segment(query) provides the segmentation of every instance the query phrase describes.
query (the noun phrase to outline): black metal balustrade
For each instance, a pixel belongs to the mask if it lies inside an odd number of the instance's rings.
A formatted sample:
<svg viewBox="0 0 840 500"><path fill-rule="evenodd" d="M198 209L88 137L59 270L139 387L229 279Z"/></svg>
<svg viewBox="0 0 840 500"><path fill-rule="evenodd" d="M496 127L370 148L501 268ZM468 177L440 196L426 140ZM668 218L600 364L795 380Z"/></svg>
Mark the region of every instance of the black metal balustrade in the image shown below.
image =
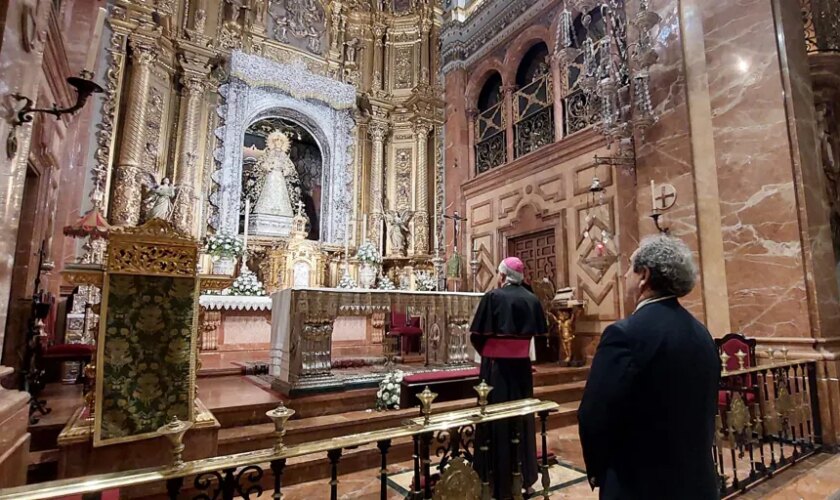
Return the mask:
<svg viewBox="0 0 840 500"><path fill-rule="evenodd" d="M430 410L432 393L427 390L420 396L427 396L422 417L405 421L399 427L286 446L283 441L285 423L294 412L282 407L267 413L274 419L276 440L274 448L187 462L181 461L183 434L190 426L182 422L173 423L177 436L167 435L172 445L173 463L167 466L61 480L0 491L0 500L37 500L100 492L116 488L126 489L158 483L170 499L252 499L264 494L269 484L274 498L282 498L282 478L288 459L304 455L327 454L330 470L330 499L337 500L340 489L340 464L343 451L375 443L381 455L380 475L380 499L388 498L387 470L389 450L395 440L411 438L414 446L413 480L408 498L415 500L432 498L436 491L444 498L475 498L490 499L490 474L486 465L491 454L516 450L519 440L518 434L502 449L494 449L487 439L480 443L476 452L475 438L479 435L487 436L490 432L478 432L492 422L521 420L528 415L537 415L541 425L542 456L541 471L543 491L538 493L548 499L550 485L546 428L548 415L559 408L557 403L530 399L492 405L485 404L489 386L482 384L475 388L480 395L479 407L433 415ZM472 465L478 456L484 458L482 470L474 471ZM517 453L514 462L514 485L520 466ZM441 458L433 473L432 448L435 456ZM474 496L462 496L466 488L474 492Z"/></svg>
<svg viewBox="0 0 840 500"><path fill-rule="evenodd" d="M840 52L840 4L835 0L800 0L806 45L808 53L833 52Z"/></svg>
<svg viewBox="0 0 840 500"><path fill-rule="evenodd" d="M736 494L821 450L821 434L820 415L816 381L816 361L775 362L771 364L722 373L718 415L716 419L716 438L713 451L722 497Z"/></svg>
<svg viewBox="0 0 840 500"><path fill-rule="evenodd" d="M507 161L506 146L506 135L504 115L504 103L501 102L481 112L476 118L475 131L476 138L475 153L476 172L480 174L503 164Z"/></svg>
<svg viewBox="0 0 840 500"><path fill-rule="evenodd" d="M552 82L550 75L546 75L538 78L514 94L515 118L515 147L514 151L516 158L526 155L554 141L554 120Z"/></svg>

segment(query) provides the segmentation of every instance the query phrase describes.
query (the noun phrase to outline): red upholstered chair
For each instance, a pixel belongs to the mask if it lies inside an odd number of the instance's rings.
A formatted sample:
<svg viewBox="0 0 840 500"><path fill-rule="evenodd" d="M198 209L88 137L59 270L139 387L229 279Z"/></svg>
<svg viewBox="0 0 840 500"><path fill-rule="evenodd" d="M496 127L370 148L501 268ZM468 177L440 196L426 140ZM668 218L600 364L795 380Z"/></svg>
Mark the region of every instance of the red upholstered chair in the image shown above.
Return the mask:
<svg viewBox="0 0 840 500"><path fill-rule="evenodd" d="M400 354L406 354L412 352L420 353L420 339L423 332L420 323L420 317L412 317L406 313L394 310L390 315L390 324L385 336L397 339L398 349Z"/></svg>
<svg viewBox="0 0 840 500"><path fill-rule="evenodd" d="M757 367L757 360L755 351L756 339L749 339L739 333L729 333L722 338L715 340L720 354L726 353L729 357L727 361L726 370L732 372L739 370L740 366L737 354L740 351L744 353L744 368ZM730 376L722 379L719 394L718 405L721 410L727 409L735 391L740 392L749 408L757 400L754 388L755 382L753 375L746 374L738 376ZM745 391L744 388L751 388Z"/></svg>

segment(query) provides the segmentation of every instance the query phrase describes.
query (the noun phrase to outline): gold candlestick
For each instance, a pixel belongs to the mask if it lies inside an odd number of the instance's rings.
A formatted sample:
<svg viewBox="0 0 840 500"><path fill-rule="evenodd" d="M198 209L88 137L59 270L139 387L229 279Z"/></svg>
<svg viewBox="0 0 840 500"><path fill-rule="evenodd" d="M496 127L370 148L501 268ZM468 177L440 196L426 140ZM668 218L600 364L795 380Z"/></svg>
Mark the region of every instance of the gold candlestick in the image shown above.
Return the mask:
<svg viewBox="0 0 840 500"><path fill-rule="evenodd" d="M166 424L158 429L157 433L166 437L169 441L171 446L172 462L171 467L176 468L182 467L184 463L182 455L185 448L183 441L184 434L192 427L193 422L189 421L180 421L177 416L173 416L168 424Z"/></svg>
<svg viewBox="0 0 840 500"><path fill-rule="evenodd" d="M424 417L424 425L428 425L431 413L431 407L432 403L438 395L437 393L431 392L427 385L424 390L416 396L421 401L421 412Z"/></svg>
<svg viewBox="0 0 840 500"><path fill-rule="evenodd" d="M480 412L483 416L486 412L486 407L488 403L488 397L489 393L493 390L493 387L487 384L483 378L480 384L472 388L477 392L478 396L478 404L480 407Z"/></svg>
<svg viewBox="0 0 840 500"><path fill-rule="evenodd" d="M746 353L739 349L735 355L738 359L739 367L740 371L745 369L744 360L745 356L746 358Z"/></svg>
<svg viewBox="0 0 840 500"><path fill-rule="evenodd" d="M728 372L727 365L730 358L730 356L725 352L723 352L720 356L720 358L722 363L722 367L721 374L725 376Z"/></svg>
<svg viewBox="0 0 840 500"><path fill-rule="evenodd" d="M285 425L288 420L296 413L293 409L286 408L282 402L277 408L276 408L265 413L273 422L275 427L275 441L274 448L275 452L282 450L285 446L283 442L283 438L286 432Z"/></svg>

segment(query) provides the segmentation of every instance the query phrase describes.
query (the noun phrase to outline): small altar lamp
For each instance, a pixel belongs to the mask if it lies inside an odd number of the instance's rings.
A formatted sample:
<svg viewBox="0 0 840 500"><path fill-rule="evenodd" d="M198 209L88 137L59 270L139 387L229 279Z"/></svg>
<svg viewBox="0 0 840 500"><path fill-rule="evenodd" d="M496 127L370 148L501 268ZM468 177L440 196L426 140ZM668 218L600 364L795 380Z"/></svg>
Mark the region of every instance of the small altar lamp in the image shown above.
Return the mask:
<svg viewBox="0 0 840 500"><path fill-rule="evenodd" d="M63 228L63 235L78 238L89 237L91 240L96 239L105 239L108 237L111 227L102 215L97 207L95 207L84 214L75 222Z"/></svg>

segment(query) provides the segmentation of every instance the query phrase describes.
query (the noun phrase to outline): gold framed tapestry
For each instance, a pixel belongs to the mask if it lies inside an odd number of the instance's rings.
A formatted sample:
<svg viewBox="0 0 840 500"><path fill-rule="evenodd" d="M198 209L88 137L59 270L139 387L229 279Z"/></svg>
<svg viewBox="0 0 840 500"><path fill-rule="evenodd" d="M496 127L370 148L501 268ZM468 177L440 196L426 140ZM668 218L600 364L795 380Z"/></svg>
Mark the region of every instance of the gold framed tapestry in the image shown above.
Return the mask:
<svg viewBox="0 0 840 500"><path fill-rule="evenodd" d="M174 416L188 422L194 418L195 378L199 283L196 268L198 247L195 241L179 236L168 222L153 220L143 226L125 229L112 235L109 244L109 255L103 282L100 328L97 346L96 398L94 432L94 446L102 446L156 437L156 431Z"/></svg>

